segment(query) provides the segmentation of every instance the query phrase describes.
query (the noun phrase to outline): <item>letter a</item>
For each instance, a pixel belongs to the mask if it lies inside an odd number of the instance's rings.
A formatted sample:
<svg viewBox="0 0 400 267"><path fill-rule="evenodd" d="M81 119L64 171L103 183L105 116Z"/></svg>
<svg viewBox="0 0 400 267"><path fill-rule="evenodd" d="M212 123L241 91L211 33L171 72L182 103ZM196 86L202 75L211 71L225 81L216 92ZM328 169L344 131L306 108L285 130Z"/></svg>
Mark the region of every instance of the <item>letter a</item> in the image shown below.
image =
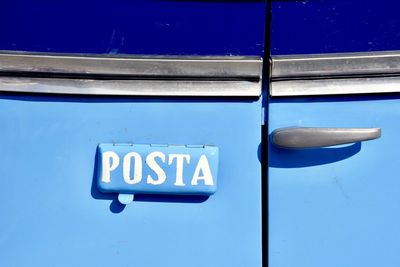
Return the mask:
<svg viewBox="0 0 400 267"><path fill-rule="evenodd" d="M213 179L209 165L209 163L207 157L204 155L203 154L200 158L195 170L191 183L191 185L198 185L198 181L200 180L204 180L204 184L206 185L210 185L210 186L214 185ZM201 171L203 175L201 177L200 175L200 171Z"/></svg>

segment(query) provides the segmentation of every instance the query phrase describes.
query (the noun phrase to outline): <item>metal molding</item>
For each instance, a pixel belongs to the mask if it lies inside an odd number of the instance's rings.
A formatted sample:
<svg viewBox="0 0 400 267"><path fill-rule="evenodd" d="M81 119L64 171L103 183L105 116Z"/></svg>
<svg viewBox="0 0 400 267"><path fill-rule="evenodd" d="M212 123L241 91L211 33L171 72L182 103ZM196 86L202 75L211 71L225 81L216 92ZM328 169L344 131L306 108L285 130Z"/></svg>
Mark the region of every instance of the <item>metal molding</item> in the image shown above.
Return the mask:
<svg viewBox="0 0 400 267"><path fill-rule="evenodd" d="M396 76L394 77L383 77L335 79L297 80L275 81L270 86L270 92L271 96L294 96L327 95L337 95L360 94L390 93L400 92L400 77Z"/></svg>
<svg viewBox="0 0 400 267"><path fill-rule="evenodd" d="M392 74L400 72L400 51L387 51L385 52L351 53L333 54L298 55L294 56L276 56L272 57L272 79L303 77L315 77L338 76L346 76L376 74Z"/></svg>
<svg viewBox="0 0 400 267"><path fill-rule="evenodd" d="M95 95L144 96L245 96L259 96L261 92L261 82L245 81L199 81L157 80L102 80L80 79L62 79L32 78L8 77L0 77L0 91L12 92L35 93L58 94Z"/></svg>
<svg viewBox="0 0 400 267"><path fill-rule="evenodd" d="M270 94L273 96L294 96L317 95L356 94L381 93L387 93L400 92L400 51L387 51L385 52L353 53L331 54L284 56L274 56L271 60L271 77Z"/></svg>
<svg viewBox="0 0 400 267"><path fill-rule="evenodd" d="M261 96L262 58L254 57L159 57L142 56L138 57L128 56L49 55L45 54L9 53L2 52L0 56L0 91L69 94L112 95L141 95L182 96Z"/></svg>

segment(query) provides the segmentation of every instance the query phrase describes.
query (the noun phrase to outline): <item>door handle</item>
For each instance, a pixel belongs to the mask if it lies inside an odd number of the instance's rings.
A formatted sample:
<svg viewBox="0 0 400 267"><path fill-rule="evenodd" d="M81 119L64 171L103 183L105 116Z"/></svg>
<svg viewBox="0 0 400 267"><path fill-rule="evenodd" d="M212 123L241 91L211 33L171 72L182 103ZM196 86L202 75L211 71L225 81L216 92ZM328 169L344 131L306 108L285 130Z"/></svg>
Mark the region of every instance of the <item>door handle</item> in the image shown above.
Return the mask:
<svg viewBox="0 0 400 267"><path fill-rule="evenodd" d="M271 142L278 147L290 149L298 149L311 148L324 147L358 142L371 140L379 138L381 135L381 128L326 128L304 127L291 127L289 128L282 128L275 130L271 133Z"/></svg>

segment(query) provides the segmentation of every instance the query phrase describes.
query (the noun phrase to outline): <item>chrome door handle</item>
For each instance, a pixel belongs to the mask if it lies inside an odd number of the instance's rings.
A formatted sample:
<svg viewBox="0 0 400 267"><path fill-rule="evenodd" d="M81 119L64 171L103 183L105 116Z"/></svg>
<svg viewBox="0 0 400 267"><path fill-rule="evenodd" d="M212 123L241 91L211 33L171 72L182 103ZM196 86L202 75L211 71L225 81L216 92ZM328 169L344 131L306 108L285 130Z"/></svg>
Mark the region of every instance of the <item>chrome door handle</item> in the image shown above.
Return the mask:
<svg viewBox="0 0 400 267"><path fill-rule="evenodd" d="M325 128L303 127L292 127L290 128L281 128L276 130L271 133L271 142L278 147L290 149L298 149L322 147L353 143L358 142L371 140L379 138L381 135L381 128Z"/></svg>

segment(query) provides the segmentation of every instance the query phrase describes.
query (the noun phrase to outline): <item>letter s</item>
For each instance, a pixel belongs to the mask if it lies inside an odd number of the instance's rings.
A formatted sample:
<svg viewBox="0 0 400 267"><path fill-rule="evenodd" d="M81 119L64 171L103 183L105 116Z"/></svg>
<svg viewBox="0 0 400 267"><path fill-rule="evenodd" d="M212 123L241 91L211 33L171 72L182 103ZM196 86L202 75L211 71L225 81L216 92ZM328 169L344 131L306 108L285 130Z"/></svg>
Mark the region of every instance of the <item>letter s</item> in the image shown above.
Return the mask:
<svg viewBox="0 0 400 267"><path fill-rule="evenodd" d="M161 159L162 162L165 163L166 158L164 153L158 151L154 151L149 154L146 158L146 162L149 167L155 172L159 179L155 180L154 180L150 174L147 177L147 183L150 184L155 185L159 185L164 183L166 179L166 175L164 171L155 160L156 157Z"/></svg>

